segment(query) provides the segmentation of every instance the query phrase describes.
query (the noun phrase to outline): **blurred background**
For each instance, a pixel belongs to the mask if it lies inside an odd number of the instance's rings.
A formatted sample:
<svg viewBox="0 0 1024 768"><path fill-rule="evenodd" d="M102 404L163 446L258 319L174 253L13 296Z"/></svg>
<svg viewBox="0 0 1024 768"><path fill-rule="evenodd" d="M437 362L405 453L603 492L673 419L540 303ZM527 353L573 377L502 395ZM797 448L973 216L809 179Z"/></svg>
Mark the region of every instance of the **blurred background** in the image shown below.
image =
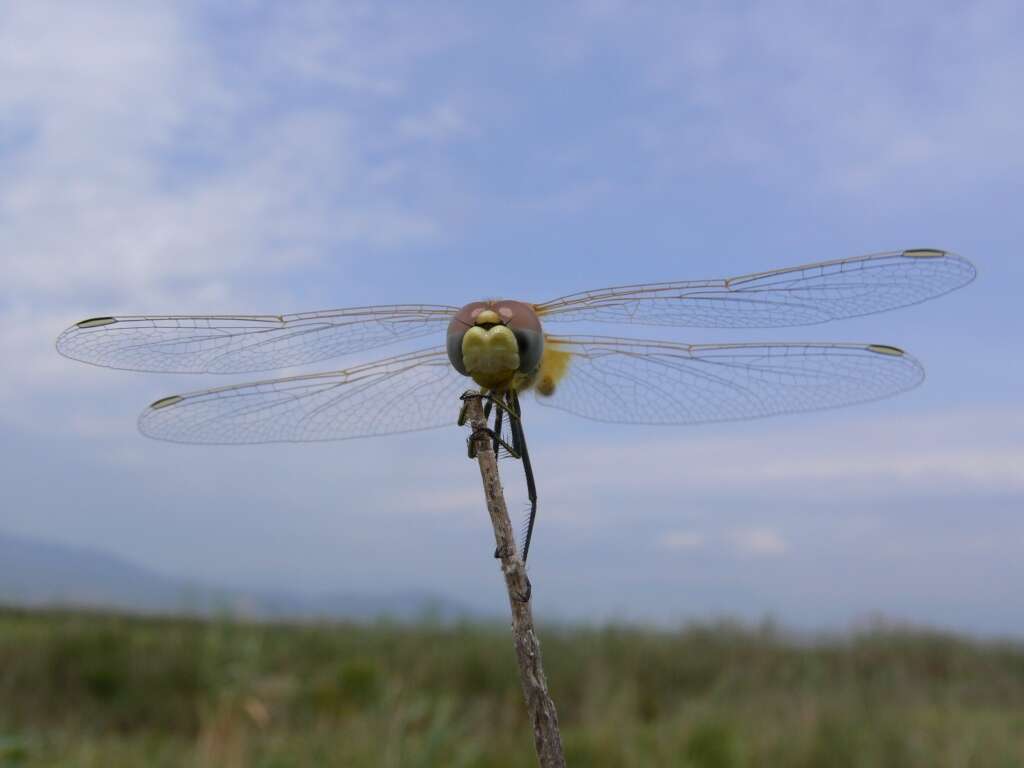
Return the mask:
<svg viewBox="0 0 1024 768"><path fill-rule="evenodd" d="M563 710L570 755L580 765L1024 765L1024 616L1018 591L1024 577L1024 415L1019 300L1024 55L1014 2L684 4L601 1L522 5L326 2L0 3L0 601L12 607L0 615L0 763L100 765L530 765L530 742L505 629L506 602L476 475L459 429L329 444L205 448L154 443L135 432L135 416L156 397L251 377L156 376L89 368L56 355L54 337L80 318L118 313L277 313L382 303L461 303L494 296L534 301L618 283L710 278L890 249L933 247L960 252L979 265L975 284L931 303L839 324L758 332L628 328L633 336L691 342L737 340L858 341L900 345L924 362L929 379L909 395L848 410L688 429L596 425L525 402L541 506L529 569L556 702ZM518 474L509 475L510 505L525 514ZM199 616L202 620L131 618L123 613Z"/></svg>

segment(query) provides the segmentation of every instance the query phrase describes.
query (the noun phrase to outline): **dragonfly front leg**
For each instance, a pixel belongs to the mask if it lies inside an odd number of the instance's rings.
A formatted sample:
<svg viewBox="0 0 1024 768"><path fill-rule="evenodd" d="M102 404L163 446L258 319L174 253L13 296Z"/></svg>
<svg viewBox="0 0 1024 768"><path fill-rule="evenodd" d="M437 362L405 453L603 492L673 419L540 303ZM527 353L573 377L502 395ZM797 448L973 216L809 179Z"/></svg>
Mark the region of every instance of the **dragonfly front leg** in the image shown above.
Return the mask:
<svg viewBox="0 0 1024 768"><path fill-rule="evenodd" d="M503 409L499 405L495 410L495 419L493 449L496 457L498 457L501 443ZM485 409L485 419L487 414Z"/></svg>
<svg viewBox="0 0 1024 768"><path fill-rule="evenodd" d="M486 401L485 410L493 404L497 413L496 420L497 430L486 427L475 430L468 439L468 456L471 460L476 458L475 439L479 433L487 434L493 441L495 454L497 458L499 447L506 449L513 458L519 458L518 452L500 436L501 416L503 409L503 403L494 399L491 395L480 392L468 391L461 396L463 404L460 410L458 421L459 426L464 425L466 420L466 405L465 401L471 398L481 398Z"/></svg>

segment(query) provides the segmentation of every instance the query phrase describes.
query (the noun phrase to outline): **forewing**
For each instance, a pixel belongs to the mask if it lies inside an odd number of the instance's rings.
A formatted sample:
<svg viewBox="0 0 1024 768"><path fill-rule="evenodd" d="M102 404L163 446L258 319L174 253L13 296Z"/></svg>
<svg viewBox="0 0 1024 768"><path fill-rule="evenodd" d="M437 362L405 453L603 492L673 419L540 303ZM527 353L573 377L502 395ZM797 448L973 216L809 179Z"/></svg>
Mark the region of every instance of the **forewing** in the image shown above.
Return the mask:
<svg viewBox="0 0 1024 768"><path fill-rule="evenodd" d="M929 249L882 253L824 262L723 279L625 286L573 294L535 306L544 322L571 321L625 322L648 325L736 328L798 326L870 314L925 301L965 285L975 278L976 270L969 261L953 253Z"/></svg>
<svg viewBox="0 0 1024 768"><path fill-rule="evenodd" d="M341 371L300 376L218 388L163 398L146 409L139 418L139 430L147 436L172 442L222 444L323 441L414 431L455 424L461 395L469 381L450 366L444 347L412 353Z"/></svg>
<svg viewBox="0 0 1024 768"><path fill-rule="evenodd" d="M99 366L140 371L186 373L242 373L298 366L380 347L396 342L442 332L457 308L437 305L396 305L333 310L277 316L129 316L94 318L77 323L63 332L56 341L58 351L68 357Z"/></svg>
<svg viewBox="0 0 1024 768"><path fill-rule="evenodd" d="M554 351L568 354L566 372L549 397L536 393L539 403L598 421L643 424L687 424L752 418L837 407L878 399L911 389L923 380L924 371L916 359L896 348L882 345L825 343L757 343L693 345L582 336L547 338Z"/></svg>

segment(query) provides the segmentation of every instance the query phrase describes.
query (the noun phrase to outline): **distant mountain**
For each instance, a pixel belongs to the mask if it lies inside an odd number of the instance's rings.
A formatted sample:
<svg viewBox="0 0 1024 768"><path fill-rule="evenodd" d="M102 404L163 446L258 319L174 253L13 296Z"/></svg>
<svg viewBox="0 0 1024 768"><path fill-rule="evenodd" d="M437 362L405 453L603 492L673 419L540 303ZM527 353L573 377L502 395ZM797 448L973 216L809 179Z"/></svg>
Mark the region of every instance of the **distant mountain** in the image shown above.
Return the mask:
<svg viewBox="0 0 1024 768"><path fill-rule="evenodd" d="M375 619L416 620L428 617L443 621L471 617L470 610L449 600L433 595L414 591L379 595L349 594L302 595L285 592L248 591L179 581L153 572L119 557L96 551L57 544L37 539L0 533L0 603L27 606L68 606L104 608L145 613L228 614L264 619Z"/></svg>

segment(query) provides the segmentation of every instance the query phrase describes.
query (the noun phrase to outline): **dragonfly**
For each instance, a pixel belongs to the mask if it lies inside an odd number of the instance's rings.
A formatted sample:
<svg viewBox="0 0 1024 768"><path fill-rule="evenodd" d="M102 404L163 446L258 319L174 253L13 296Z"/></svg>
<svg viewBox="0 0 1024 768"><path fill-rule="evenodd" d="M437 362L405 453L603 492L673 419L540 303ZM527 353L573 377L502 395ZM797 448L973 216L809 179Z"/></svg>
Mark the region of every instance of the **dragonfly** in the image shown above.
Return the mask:
<svg viewBox="0 0 1024 768"><path fill-rule="evenodd" d="M487 418L495 448L523 461L530 504L522 558L527 559L537 511L536 489L523 429L520 395L532 394L535 403L596 421L648 425L686 425L826 409L871 401L910 390L924 379L922 364L898 347L876 343L794 342L684 343L605 336L552 334L546 328L585 322L631 325L741 329L805 326L881 312L926 301L970 283L977 269L961 255L929 247L831 260L720 279L637 284L579 292L540 303L494 299L464 305L385 305L278 315L135 315L92 317L67 328L55 342L60 354L96 366L148 372L234 374L297 367L432 335L442 344L341 369L230 385L162 397L143 410L137 423L144 436L180 443L235 444L339 440L423 430L452 424L451 407L472 380L487 399Z"/></svg>

